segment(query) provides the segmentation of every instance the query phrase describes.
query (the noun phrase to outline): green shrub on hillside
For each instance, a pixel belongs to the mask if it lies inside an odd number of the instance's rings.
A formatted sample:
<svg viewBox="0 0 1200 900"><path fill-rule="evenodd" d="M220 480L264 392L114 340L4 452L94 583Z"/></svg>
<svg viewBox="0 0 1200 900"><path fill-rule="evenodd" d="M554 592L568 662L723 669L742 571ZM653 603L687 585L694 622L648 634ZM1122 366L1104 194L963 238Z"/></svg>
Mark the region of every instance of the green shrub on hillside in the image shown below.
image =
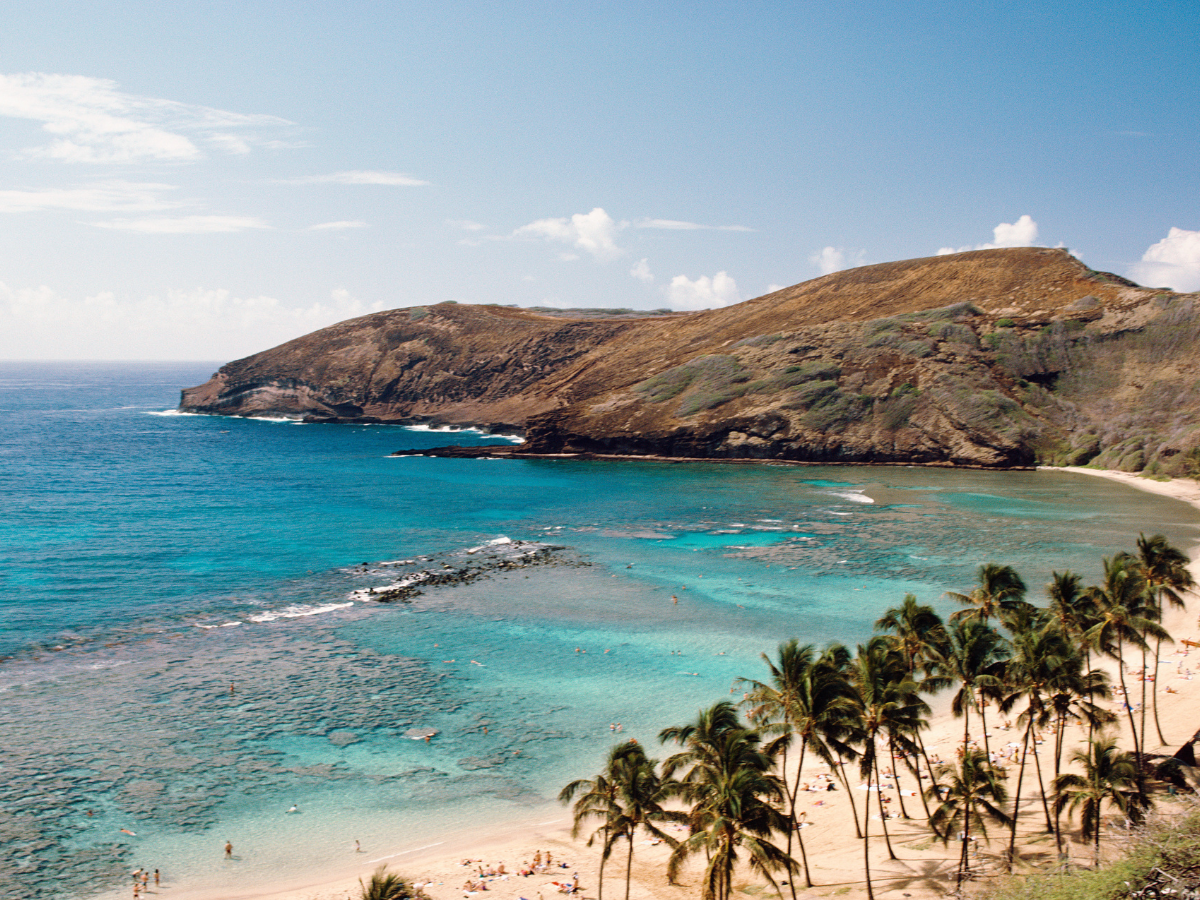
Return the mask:
<svg viewBox="0 0 1200 900"><path fill-rule="evenodd" d="M715 354L697 358L647 379L634 388L650 402L661 402L685 394L684 399L676 414L682 416L720 405L745 393L750 375L733 356Z"/></svg>
<svg viewBox="0 0 1200 900"><path fill-rule="evenodd" d="M952 322L934 323L929 328L929 335L934 338L971 347L977 346L978 342L974 331L968 326Z"/></svg>
<svg viewBox="0 0 1200 900"><path fill-rule="evenodd" d="M919 358L926 358L932 355L936 352L936 347L932 341L925 339L918 339L901 342L897 347L902 353Z"/></svg>

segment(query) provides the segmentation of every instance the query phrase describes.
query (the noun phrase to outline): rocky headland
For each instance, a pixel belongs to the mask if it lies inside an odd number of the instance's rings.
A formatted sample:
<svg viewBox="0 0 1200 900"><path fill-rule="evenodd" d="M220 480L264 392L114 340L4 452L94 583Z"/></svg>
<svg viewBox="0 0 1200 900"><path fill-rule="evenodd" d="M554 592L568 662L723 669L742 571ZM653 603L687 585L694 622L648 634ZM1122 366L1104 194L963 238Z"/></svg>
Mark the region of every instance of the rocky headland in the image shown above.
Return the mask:
<svg viewBox="0 0 1200 900"><path fill-rule="evenodd" d="M206 384L182 391L181 411L246 416L297 416L310 421L420 423L522 433L526 441L514 447L433 451L447 455L571 455L1000 467L1083 465L1167 475L1200 473L1200 318L1196 295L1142 287L1112 274L1093 271L1062 249L1022 248L980 251L870 266L838 272L729 307L696 313L529 310L503 306L443 304L387 311L352 319L223 366Z"/></svg>

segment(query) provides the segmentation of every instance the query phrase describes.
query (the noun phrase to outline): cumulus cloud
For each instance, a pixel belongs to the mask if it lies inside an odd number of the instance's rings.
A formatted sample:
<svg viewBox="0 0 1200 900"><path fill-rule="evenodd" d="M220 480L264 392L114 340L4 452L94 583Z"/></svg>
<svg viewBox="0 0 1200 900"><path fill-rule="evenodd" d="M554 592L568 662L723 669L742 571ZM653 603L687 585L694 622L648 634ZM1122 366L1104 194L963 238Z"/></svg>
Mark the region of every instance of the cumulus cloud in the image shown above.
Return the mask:
<svg viewBox="0 0 1200 900"><path fill-rule="evenodd" d="M635 227L645 229L676 230L710 230L740 232L753 232L754 229L740 225L714 226L676 220L643 218L638 220L634 223Z"/></svg>
<svg viewBox="0 0 1200 900"><path fill-rule="evenodd" d="M624 227L624 223L618 224L601 208L597 207L587 214L575 214L569 218L550 218L537 220L516 230L512 236L519 238L536 238L568 244L592 255L595 259L603 261L615 259L625 252L615 244L614 238L617 231ZM564 258L573 259L575 255L565 255Z"/></svg>
<svg viewBox="0 0 1200 900"><path fill-rule="evenodd" d="M295 308L269 296L239 297L227 290L198 288L136 298L122 298L109 291L82 298L65 298L46 286L18 290L0 282L0 358L165 359L225 360L241 357L346 319L382 309L383 303L366 305L343 289L333 290L327 300Z"/></svg>
<svg viewBox="0 0 1200 900"><path fill-rule="evenodd" d="M630 275L638 280L646 283L650 283L654 281L654 276L651 272L648 265L648 259L643 258L630 269Z"/></svg>
<svg viewBox="0 0 1200 900"><path fill-rule="evenodd" d="M314 184L327 183L349 185L375 185L411 187L416 186L428 186L432 183L403 173L386 171L372 171L352 170L320 175L304 176L286 180L282 183L297 184Z"/></svg>
<svg viewBox="0 0 1200 900"><path fill-rule="evenodd" d="M1152 245L1143 255L1141 261L1130 268L1131 276L1139 283L1154 287L1168 287L1181 292L1200 291L1200 231L1192 231L1171 227L1167 237Z"/></svg>
<svg viewBox="0 0 1200 900"><path fill-rule="evenodd" d="M664 289L670 308L678 310L696 310L730 305L741 301L736 283L724 270L711 277L702 276L693 281L682 275L675 276Z"/></svg>
<svg viewBox="0 0 1200 900"><path fill-rule="evenodd" d="M209 215L192 215L190 216L128 219L124 218L90 223L97 227L116 230L150 234L196 234L225 233L269 229L271 226L258 217Z"/></svg>
<svg viewBox="0 0 1200 900"><path fill-rule="evenodd" d="M23 156L73 163L114 164L154 161L191 162L205 157L205 148L224 153L248 153L253 144L265 144L261 133L293 125L285 119L267 115L248 115L168 100L138 96L120 91L115 81L81 76L32 72L0 75L0 115L40 122L44 131L53 136L50 142L23 150Z"/></svg>
<svg viewBox="0 0 1200 900"><path fill-rule="evenodd" d="M368 223L361 220L346 220L342 221L334 221L316 224L309 227L309 230L340 230L353 229L367 227Z"/></svg>
<svg viewBox="0 0 1200 900"><path fill-rule="evenodd" d="M993 242L955 248L945 247L939 249L936 255L946 255L965 251L1035 246L1038 236L1038 224L1028 215L1023 215L1013 223L1000 223L993 230Z"/></svg>
<svg viewBox="0 0 1200 900"><path fill-rule="evenodd" d="M153 212L186 206L187 202L166 200L161 195L174 189L172 185L152 183L135 183L119 181L109 181L82 187L29 190L0 190L0 212L15 213L50 210L62 210L96 212Z"/></svg>
<svg viewBox="0 0 1200 900"><path fill-rule="evenodd" d="M832 246L826 246L819 252L810 256L810 262L816 266L822 275L827 275L845 269L863 265L865 258L865 250L847 251L843 248L836 248Z"/></svg>

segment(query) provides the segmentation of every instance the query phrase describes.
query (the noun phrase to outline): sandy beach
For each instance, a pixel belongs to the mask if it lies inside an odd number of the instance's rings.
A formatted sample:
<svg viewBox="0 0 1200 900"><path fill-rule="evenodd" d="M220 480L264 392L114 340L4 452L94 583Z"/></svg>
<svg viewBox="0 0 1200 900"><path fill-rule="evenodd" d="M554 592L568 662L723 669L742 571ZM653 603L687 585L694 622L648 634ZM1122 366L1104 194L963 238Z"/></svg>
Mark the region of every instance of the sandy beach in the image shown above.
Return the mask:
<svg viewBox="0 0 1200 900"><path fill-rule="evenodd" d="M292 884L283 872L270 889L255 888L242 893L165 883L156 891L152 883L147 895L180 900L344 900L359 896L359 878L366 880L381 864L417 882L433 900L453 900L473 896L510 900L546 900L577 875L581 897L596 898L599 852L570 837L570 813L562 806L532 810L522 820L472 823L457 833L424 840L416 836L409 847L364 847L348 852L345 865L319 883ZM900 798L891 790L893 810L903 802L910 818L889 818L887 825L897 860L889 860L877 812L870 824L873 889L878 897L937 897L953 891L958 851L933 839L911 773L904 771L899 780ZM862 841L857 840L846 792L841 789L800 794L809 825L802 830L815 888L796 891L809 896L865 896ZM1157 747L1152 722L1148 727L1148 751L1172 753L1197 730L1196 710L1200 707L1200 649L1185 648L1180 639L1200 640L1197 617L1200 601L1192 595L1187 610L1167 610L1163 623L1177 643L1164 649L1160 667L1158 704L1166 745ZM698 897L702 859L687 869L676 887L667 884L665 870L669 847L642 838L635 843L631 897L640 900L681 900ZM1024 814L1018 834L1019 872L1054 859L1054 840L1039 825L1037 777L1031 756L1022 791ZM1200 485L1188 480L1154 481L1125 473L1075 468L1050 470L1102 477L1186 502L1200 512ZM951 760L963 726L949 712L949 691L932 699L932 726L924 738L930 753ZM604 892L611 897L624 895L626 844L620 844L605 869ZM993 750L1021 740L1019 728L1004 728L1004 717L990 710L988 739ZM1001 872L1000 857L1006 843L996 828L991 845L979 848L977 869L985 873ZM735 877L735 889L751 894L772 895L764 879L744 869ZM1072 820L1067 831L1073 862L1089 863L1092 850L1079 842L1077 820ZM1139 699L1141 660L1126 659L1130 693ZM463 885L480 879L479 870L498 872L502 863L506 874L485 876L486 890L472 895ZM516 874L531 865L537 852L550 855L553 863L528 876ZM1200 581L1200 546L1188 547L1194 576ZM816 779L825 769L809 760L805 767L805 781ZM1049 742L1041 754L1047 782L1053 773ZM875 796L859 786L852 793L861 817L864 798ZM1131 748L1126 720L1120 721L1120 746ZM1043 603L1041 585L1030 585L1030 600ZM1066 758L1081 734L1068 733ZM973 737L983 741L976 719L972 719ZM661 758L667 750L656 745L649 752ZM104 896L128 897L123 889ZM1115 696L1108 708L1120 710ZM1015 765L1008 786L1015 786ZM1137 536L1129 535L1130 550Z"/></svg>

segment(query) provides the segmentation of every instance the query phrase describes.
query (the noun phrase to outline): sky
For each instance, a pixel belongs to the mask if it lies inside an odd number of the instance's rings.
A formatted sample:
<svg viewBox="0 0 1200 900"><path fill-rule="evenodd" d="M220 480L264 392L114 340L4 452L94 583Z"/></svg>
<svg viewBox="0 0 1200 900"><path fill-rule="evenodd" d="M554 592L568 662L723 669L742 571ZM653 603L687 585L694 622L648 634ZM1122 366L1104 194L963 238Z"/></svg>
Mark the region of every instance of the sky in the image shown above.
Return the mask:
<svg viewBox="0 0 1200 900"><path fill-rule="evenodd" d="M792 2L788 3L338 2L15 0L4 4L0 56L0 359L236 359L355 315L447 301L527 306L699 309L728 305L847 267L995 246L1064 246L1090 266L1157 287L1200 291L1200 6L1194 2Z"/></svg>

